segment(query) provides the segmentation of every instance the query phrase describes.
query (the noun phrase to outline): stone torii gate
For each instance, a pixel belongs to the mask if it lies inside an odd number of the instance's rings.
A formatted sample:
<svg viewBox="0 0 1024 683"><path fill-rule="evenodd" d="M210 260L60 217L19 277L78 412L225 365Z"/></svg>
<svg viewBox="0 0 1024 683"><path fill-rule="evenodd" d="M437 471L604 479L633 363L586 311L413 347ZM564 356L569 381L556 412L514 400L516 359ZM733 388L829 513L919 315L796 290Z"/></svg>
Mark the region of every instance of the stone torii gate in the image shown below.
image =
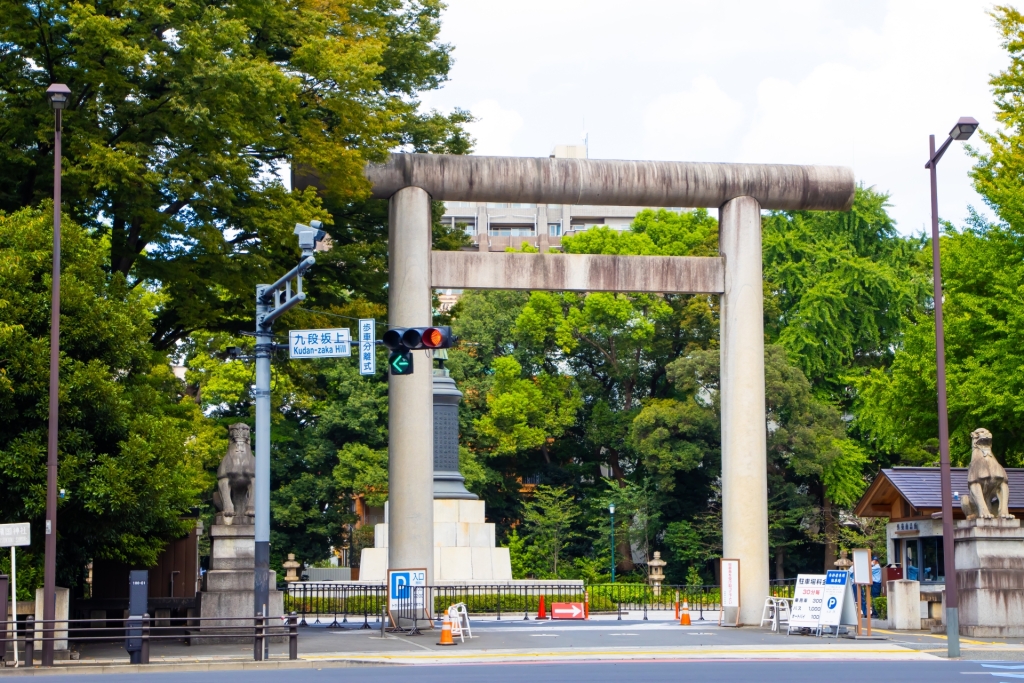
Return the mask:
<svg viewBox="0 0 1024 683"><path fill-rule="evenodd" d="M431 325L431 288L692 293L720 294L723 556L741 559L740 623L757 625L769 584L761 218L761 210L849 210L853 201L855 185L852 169L840 167L396 154L386 163L365 168L375 197L389 199L389 322L394 328ZM719 208L720 257L683 257L459 252L431 251L431 200ZM393 568L434 567L433 530L432 375L426 362L412 375L389 377L389 514L388 565Z"/></svg>

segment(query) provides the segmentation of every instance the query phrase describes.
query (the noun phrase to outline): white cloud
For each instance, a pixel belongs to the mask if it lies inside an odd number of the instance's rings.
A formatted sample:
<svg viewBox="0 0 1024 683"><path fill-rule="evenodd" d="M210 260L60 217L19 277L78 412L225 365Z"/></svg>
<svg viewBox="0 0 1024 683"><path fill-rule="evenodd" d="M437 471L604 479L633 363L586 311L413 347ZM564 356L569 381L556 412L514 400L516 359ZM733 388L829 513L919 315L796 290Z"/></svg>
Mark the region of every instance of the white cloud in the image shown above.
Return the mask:
<svg viewBox="0 0 1024 683"><path fill-rule="evenodd" d="M986 129L994 126L988 76L1005 68L1008 61L989 15L990 0L735 0L634 0L626 5L616 0L448 0L440 37L453 45L455 62L448 84L430 97L430 105L443 110L465 106L483 120L471 127L478 140L478 153L546 156L555 144L577 143L585 117L592 158L645 158L840 164L853 166L858 179L892 194L892 212L904 232L917 232L928 220L927 135L934 132L940 140L960 115L974 115ZM939 168L940 211L945 219L963 220L968 204L982 206L966 175L972 163L959 144L948 152Z"/></svg>
<svg viewBox="0 0 1024 683"><path fill-rule="evenodd" d="M523 128L524 122L522 116L514 109L504 109L495 99L487 99L473 105L469 108L477 120L467 127L476 142L474 152L480 155L513 155L513 143L516 133Z"/></svg>
<svg viewBox="0 0 1024 683"><path fill-rule="evenodd" d="M714 79L703 75L694 79L690 88L684 91L661 96L647 105L644 115L644 142L643 157L650 159L681 159L697 161L714 161L722 140L729 139L742 121L743 113L742 105L722 91Z"/></svg>

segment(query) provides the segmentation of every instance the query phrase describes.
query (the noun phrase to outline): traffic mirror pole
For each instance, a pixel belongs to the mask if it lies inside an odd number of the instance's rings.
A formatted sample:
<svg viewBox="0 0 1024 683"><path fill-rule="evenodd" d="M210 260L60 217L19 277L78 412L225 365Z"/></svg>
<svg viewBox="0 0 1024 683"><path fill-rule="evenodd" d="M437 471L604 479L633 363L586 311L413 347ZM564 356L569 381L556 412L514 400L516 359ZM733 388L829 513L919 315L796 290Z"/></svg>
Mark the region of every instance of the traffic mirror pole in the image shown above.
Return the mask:
<svg viewBox="0 0 1024 683"><path fill-rule="evenodd" d="M302 274L315 264L314 252L317 244L324 235L319 221L312 221L311 226L297 225L295 230L303 253L303 261L272 285L257 285L256 299L255 444L255 476L254 490L255 532L254 615L269 614L270 492L270 469L271 357L275 348L272 335L273 322L285 312L305 300L306 296L302 291ZM264 639L264 661L269 658L269 639ZM291 285L293 278L297 285L294 294Z"/></svg>

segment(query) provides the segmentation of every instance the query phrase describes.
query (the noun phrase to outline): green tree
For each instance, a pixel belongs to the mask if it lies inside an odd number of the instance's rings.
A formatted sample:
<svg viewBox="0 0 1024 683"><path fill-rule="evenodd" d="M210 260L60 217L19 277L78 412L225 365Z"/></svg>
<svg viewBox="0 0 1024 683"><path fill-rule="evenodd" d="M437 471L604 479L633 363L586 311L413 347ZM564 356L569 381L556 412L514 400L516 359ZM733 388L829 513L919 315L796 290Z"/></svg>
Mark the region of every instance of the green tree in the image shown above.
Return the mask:
<svg viewBox="0 0 1024 683"><path fill-rule="evenodd" d="M82 569L91 558L115 559L147 567L154 563L166 540L182 535L194 521L183 519L214 484L206 469L216 465L227 439L210 425L172 373L166 358L154 353L149 345L152 312L160 295L128 287L122 274L105 272L106 245L67 217L62 224L62 261L58 484L67 494L58 504L58 581L63 585L79 585ZM19 557L28 577L39 575L32 563L41 563L46 485L52 208L44 204L41 209L25 209L0 217L0 477L5 495L0 496L0 521L32 523L34 545ZM24 590L35 588L26 580Z"/></svg>
<svg viewBox="0 0 1024 683"><path fill-rule="evenodd" d="M551 376L543 372L529 379L521 378L522 368L512 356L495 358L493 365L494 379L487 397L488 411L477 421L476 428L481 437L492 440L494 444L493 451L495 455L511 455L523 450L540 449L549 462L548 442L561 436L565 429L574 424L581 402L578 392L567 377Z"/></svg>
<svg viewBox="0 0 1024 683"><path fill-rule="evenodd" d="M577 503L572 497L568 489L539 485L534 489L531 497L523 502L523 520L529 533L530 544L544 561L544 573L553 578L560 578L559 561L573 534L572 527L580 515Z"/></svg>
<svg viewBox="0 0 1024 683"><path fill-rule="evenodd" d="M0 5L0 117L5 135L0 136L0 209L10 210L33 203L51 193L52 116L41 93L51 81L67 83L73 92L65 117L64 199L74 218L107 240L107 267L132 283L159 283L166 298L155 311L152 336L158 347L169 348L192 330L248 327L255 283L270 281L297 256L290 226L316 217L328 219L313 191L287 193L275 172L292 165L300 179L314 173L333 206L365 197L364 163L383 160L394 147L465 152L470 142L460 129L468 114L419 113L418 92L438 86L448 74L450 48L438 42L440 0L329 0L325 2L213 4L200 0L124 4L99 2L35 4L4 0Z"/></svg>
<svg viewBox="0 0 1024 683"><path fill-rule="evenodd" d="M766 296L766 330L772 342L780 344L818 392L837 404L848 406L853 394L845 377L852 371L888 366L900 337L904 317L923 303L928 291L928 281L916 267L923 244L922 240L899 238L895 225L886 212L889 197L870 188L857 187L853 208L848 212L776 212L763 219L764 269Z"/></svg>
<svg viewBox="0 0 1024 683"><path fill-rule="evenodd" d="M970 432L982 425L994 433L994 451L1011 466L1024 465L1024 452L1019 437L1024 431L1019 408L1024 391L1020 339L1024 329L1024 307L1020 304L1024 275L1024 237L1012 226L988 226L979 221L958 232L949 228L942 238L942 255L948 403L951 457L954 463L965 464L970 460ZM905 465L930 465L937 462L937 414L934 316L927 310L907 319L907 332L890 369L873 371L858 380L857 424L872 439L875 447Z"/></svg>

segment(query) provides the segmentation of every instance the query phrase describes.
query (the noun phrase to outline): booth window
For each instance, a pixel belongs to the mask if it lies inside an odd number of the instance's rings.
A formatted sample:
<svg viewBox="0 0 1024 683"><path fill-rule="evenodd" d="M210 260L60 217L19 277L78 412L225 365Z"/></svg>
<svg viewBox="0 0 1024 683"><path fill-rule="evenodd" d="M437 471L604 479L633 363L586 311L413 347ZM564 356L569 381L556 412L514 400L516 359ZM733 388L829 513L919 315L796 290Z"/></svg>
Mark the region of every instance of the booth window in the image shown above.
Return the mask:
<svg viewBox="0 0 1024 683"><path fill-rule="evenodd" d="M923 583L933 583L944 582L944 556L941 536L912 539L893 539L898 558L901 557L904 570L903 575L905 579L919 581Z"/></svg>

